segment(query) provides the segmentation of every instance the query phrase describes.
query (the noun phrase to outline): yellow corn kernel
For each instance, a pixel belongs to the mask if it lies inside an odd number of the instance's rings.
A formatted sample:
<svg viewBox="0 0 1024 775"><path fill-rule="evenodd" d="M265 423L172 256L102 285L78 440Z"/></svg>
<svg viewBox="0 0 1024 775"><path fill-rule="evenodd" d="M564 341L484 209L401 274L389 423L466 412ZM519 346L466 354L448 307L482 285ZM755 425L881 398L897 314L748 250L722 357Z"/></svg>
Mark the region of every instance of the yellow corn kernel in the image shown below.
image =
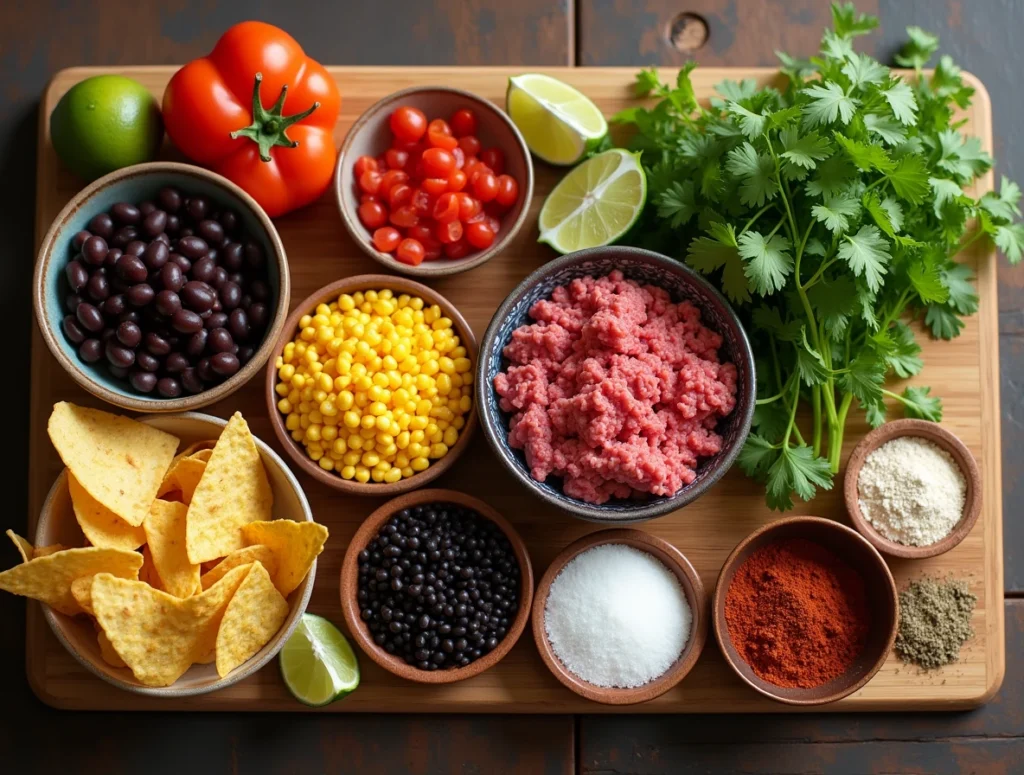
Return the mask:
<svg viewBox="0 0 1024 775"><path fill-rule="evenodd" d="M452 421L454 418L454 412L446 406L439 406L441 407L436 407L431 410L430 415L432 417L444 420L448 422Z"/></svg>
<svg viewBox="0 0 1024 775"><path fill-rule="evenodd" d="M346 465L340 469L340 474L343 479L350 480L354 478L355 472L355 467L352 465Z"/></svg>
<svg viewBox="0 0 1024 775"><path fill-rule="evenodd" d="M285 414L289 414L293 409L291 402L286 398L282 398L277 404L278 409L281 413Z"/></svg>
<svg viewBox="0 0 1024 775"><path fill-rule="evenodd" d="M328 456L322 456L319 461L319 466L323 469L327 471L332 471L334 468L334 462L332 458Z"/></svg>
<svg viewBox="0 0 1024 775"><path fill-rule="evenodd" d="M353 385L357 390L365 393L369 388L373 386L373 381L367 374L366 376L356 377L353 381Z"/></svg>
<svg viewBox="0 0 1024 775"><path fill-rule="evenodd" d="M384 481L385 472L375 468L370 470L370 476L372 481L379 483Z"/></svg>
<svg viewBox="0 0 1024 775"><path fill-rule="evenodd" d="M386 472L383 479L384 483L394 483L400 481L402 478L402 473L400 469L396 468L392 468L392 469Z"/></svg>
<svg viewBox="0 0 1024 775"><path fill-rule="evenodd" d="M344 456L348 454L348 446L345 439L339 437L334 440L331 447L331 451L336 455L341 456L344 460Z"/></svg>
<svg viewBox="0 0 1024 775"><path fill-rule="evenodd" d="M377 400L370 404L368 408L369 413L376 417L384 415L387 411L387 406L381 401Z"/></svg>
<svg viewBox="0 0 1024 775"><path fill-rule="evenodd" d="M371 427L369 428L361 428L358 432L359 436L364 439L364 448L367 449L371 448L376 434L376 427Z"/></svg>
<svg viewBox="0 0 1024 775"><path fill-rule="evenodd" d="M459 411L463 413L467 413L471 410L472 406L472 399L468 396L462 396L459 400Z"/></svg>
<svg viewBox="0 0 1024 775"><path fill-rule="evenodd" d="M382 415L377 417L376 422L376 427L379 431L386 432L390 430L392 426L392 422L390 418L386 415Z"/></svg>
<svg viewBox="0 0 1024 775"><path fill-rule="evenodd" d="M343 422L346 427L351 428L355 428L359 426L360 422L360 416L357 412L349 410L343 416Z"/></svg>
<svg viewBox="0 0 1024 775"><path fill-rule="evenodd" d="M356 407L362 410L369 406L371 402L366 392L364 391L357 391L354 396L354 403Z"/></svg>
<svg viewBox="0 0 1024 775"><path fill-rule="evenodd" d="M350 449L344 453L342 457L342 462L346 465L354 466L354 465L358 464L361 458L361 452Z"/></svg>
<svg viewBox="0 0 1024 775"><path fill-rule="evenodd" d="M360 450L363 448L365 441L359 434L352 434L347 439L347 445L350 450Z"/></svg>
<svg viewBox="0 0 1024 775"><path fill-rule="evenodd" d="M341 411L347 412L350 408L351 409L354 403L354 397L351 391L343 390L338 393L338 395L334 405Z"/></svg>
<svg viewBox="0 0 1024 775"><path fill-rule="evenodd" d="M426 428L429 421L425 415L418 415L410 420L410 429L413 431L417 431L422 432Z"/></svg>
<svg viewBox="0 0 1024 775"><path fill-rule="evenodd" d="M304 432L301 430L295 430L291 432L292 439L299 443L303 442L304 438Z"/></svg>
<svg viewBox="0 0 1024 775"><path fill-rule="evenodd" d="M449 447L454 446L458 439L458 431L453 427L448 427L443 434L443 443Z"/></svg>
<svg viewBox="0 0 1024 775"><path fill-rule="evenodd" d="M471 361L463 355L457 356L455 355L456 351L462 350L464 354L464 348L458 347L450 353L453 357L453 363L456 373L464 374L470 371L472 367Z"/></svg>
<svg viewBox="0 0 1024 775"><path fill-rule="evenodd" d="M321 437L323 441L332 442L338 437L338 430L336 425L328 425L324 424L321 429Z"/></svg>
<svg viewBox="0 0 1024 775"><path fill-rule="evenodd" d="M364 466L355 466L354 478L361 483L367 483L371 477L370 470Z"/></svg>
<svg viewBox="0 0 1024 775"><path fill-rule="evenodd" d="M448 395L452 389L452 378L446 373L442 373L435 379L435 386L438 392L442 395Z"/></svg>
<svg viewBox="0 0 1024 775"><path fill-rule="evenodd" d="M430 464L428 459L424 457L419 457L413 460L412 459L410 466L413 471L418 472L425 470L429 467Z"/></svg>
<svg viewBox="0 0 1024 775"><path fill-rule="evenodd" d="M395 439L395 443L398 449L403 450L407 448L410 442L411 434L407 431L401 431Z"/></svg>
<svg viewBox="0 0 1024 775"><path fill-rule="evenodd" d="M422 444L426 437L424 430L415 430L410 433L410 444L415 443Z"/></svg>
<svg viewBox="0 0 1024 775"><path fill-rule="evenodd" d="M371 414L364 414L360 419L360 427L365 429L375 427L376 418Z"/></svg>
<svg viewBox="0 0 1024 775"><path fill-rule="evenodd" d="M416 405L416 415L424 417L428 416L433 406L429 400L425 399L420 399Z"/></svg>
<svg viewBox="0 0 1024 775"><path fill-rule="evenodd" d="M300 427L300 417L296 414L289 414L286 420L286 426L287 430L292 431L298 430Z"/></svg>
<svg viewBox="0 0 1024 775"><path fill-rule="evenodd" d="M380 462L380 457L377 453L370 451L363 453L361 460L362 464L368 467L372 467L376 465Z"/></svg>
<svg viewBox="0 0 1024 775"><path fill-rule="evenodd" d="M442 442L431 444L430 451L430 457L437 459L442 457L447 454L449 447Z"/></svg>
<svg viewBox="0 0 1024 775"><path fill-rule="evenodd" d="M451 358L444 356L440 357L438 362L439 368L443 373L450 375L455 373L455 367L454 362Z"/></svg>
<svg viewBox="0 0 1024 775"><path fill-rule="evenodd" d="M306 438L310 441L319 441L321 438L321 425L317 424L311 424L306 430Z"/></svg>
<svg viewBox="0 0 1024 775"><path fill-rule="evenodd" d="M290 385L283 383L278 383L275 387L275 391L278 395L283 397L287 397L290 390Z"/></svg>

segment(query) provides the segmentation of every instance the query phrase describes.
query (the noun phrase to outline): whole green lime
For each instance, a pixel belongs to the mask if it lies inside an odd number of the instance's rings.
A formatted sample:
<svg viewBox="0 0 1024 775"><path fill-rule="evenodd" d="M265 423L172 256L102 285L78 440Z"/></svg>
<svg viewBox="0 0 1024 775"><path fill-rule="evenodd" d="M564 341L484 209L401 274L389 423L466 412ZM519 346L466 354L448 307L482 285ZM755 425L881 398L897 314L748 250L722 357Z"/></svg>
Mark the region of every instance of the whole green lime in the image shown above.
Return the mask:
<svg viewBox="0 0 1024 775"><path fill-rule="evenodd" d="M89 181L118 169L135 164L153 160L159 151L163 135L163 122L158 104L148 90L135 80L117 75L100 75L83 80L74 86L61 98L50 117L51 140L58 156L74 173Z"/></svg>

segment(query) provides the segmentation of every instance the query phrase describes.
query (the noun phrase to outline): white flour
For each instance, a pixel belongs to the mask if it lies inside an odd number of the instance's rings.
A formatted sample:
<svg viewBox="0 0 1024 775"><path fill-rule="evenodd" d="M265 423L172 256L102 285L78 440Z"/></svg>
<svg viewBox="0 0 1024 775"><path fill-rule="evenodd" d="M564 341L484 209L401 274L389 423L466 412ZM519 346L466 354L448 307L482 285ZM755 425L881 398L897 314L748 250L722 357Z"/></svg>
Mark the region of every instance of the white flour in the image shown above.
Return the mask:
<svg viewBox="0 0 1024 775"><path fill-rule="evenodd" d="M906 435L887 442L867 456L858 478L859 505L864 517L884 536L903 545L922 546L931 545L947 536L961 519L966 499L966 480L956 462L948 453L929 440Z"/></svg>

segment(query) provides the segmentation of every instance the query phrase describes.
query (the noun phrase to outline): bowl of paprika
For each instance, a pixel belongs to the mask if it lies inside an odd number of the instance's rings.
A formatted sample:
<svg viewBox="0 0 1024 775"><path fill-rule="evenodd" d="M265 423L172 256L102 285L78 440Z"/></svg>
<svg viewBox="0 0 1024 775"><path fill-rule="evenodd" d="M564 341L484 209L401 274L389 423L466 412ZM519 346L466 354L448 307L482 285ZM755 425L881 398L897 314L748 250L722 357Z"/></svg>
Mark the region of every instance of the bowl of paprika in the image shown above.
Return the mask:
<svg viewBox="0 0 1024 775"><path fill-rule="evenodd" d="M861 534L837 522L822 518L805 516L782 519L764 526L742 540L725 561L718 580L713 601L713 629L727 663L745 683L764 696L783 703L802 706L821 705L837 701L861 689L883 665L893 647L898 623L898 598L895 582L882 556Z"/></svg>

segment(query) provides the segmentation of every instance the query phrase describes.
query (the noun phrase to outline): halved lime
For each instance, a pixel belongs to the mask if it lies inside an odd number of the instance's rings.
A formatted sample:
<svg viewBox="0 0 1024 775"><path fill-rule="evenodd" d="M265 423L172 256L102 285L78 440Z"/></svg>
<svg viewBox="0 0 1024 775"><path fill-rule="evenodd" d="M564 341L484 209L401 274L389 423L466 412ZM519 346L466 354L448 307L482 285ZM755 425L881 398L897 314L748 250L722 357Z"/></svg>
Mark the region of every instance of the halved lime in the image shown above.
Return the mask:
<svg viewBox="0 0 1024 775"><path fill-rule="evenodd" d="M586 248L608 245L622 237L637 220L645 204L647 192L646 178L638 155L621 149L613 149L592 157L569 172L547 197L539 216L540 242L546 243L562 254Z"/></svg>
<svg viewBox="0 0 1024 775"><path fill-rule="evenodd" d="M345 697L358 687L360 680L359 666L355 654L346 638L330 621L314 614L304 613L297 627L280 652L280 665L284 681L292 695L302 703L312 706L323 706Z"/></svg>
<svg viewBox="0 0 1024 775"><path fill-rule="evenodd" d="M506 111L522 133L531 152L543 161L558 165L570 165L577 162L607 134L608 128L605 118L595 104L576 89L548 75L529 73L510 78L506 98Z"/></svg>

